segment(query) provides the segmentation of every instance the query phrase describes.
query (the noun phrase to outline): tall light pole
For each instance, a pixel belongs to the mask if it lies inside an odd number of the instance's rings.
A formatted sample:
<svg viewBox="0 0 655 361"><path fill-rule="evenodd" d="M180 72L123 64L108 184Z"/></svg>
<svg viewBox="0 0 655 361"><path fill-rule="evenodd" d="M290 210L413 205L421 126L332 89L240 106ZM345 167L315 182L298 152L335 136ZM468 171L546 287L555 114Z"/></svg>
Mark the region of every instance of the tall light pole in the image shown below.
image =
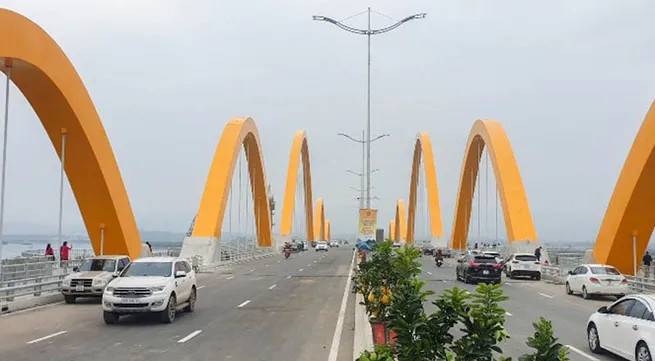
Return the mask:
<svg viewBox="0 0 655 361"><path fill-rule="evenodd" d="M371 176L369 175L375 171L370 171L370 165L368 168L368 173L366 170L366 164L367 164L365 156L366 154L366 145L388 136L391 134L382 134L371 140L364 140L364 131L362 131L362 139L357 139L350 136L344 133L338 133L339 136L342 136L352 141L362 144L362 169L360 187L361 196L360 197L360 209L370 208L370 180L365 188L365 176ZM366 191L367 197L363 196ZM365 204L365 198L368 200ZM370 177L366 177L368 179Z"/></svg>
<svg viewBox="0 0 655 361"><path fill-rule="evenodd" d="M370 209L370 169L371 165L370 158L371 130L371 49L371 35L380 35L391 31L410 21L425 18L427 14L423 13L415 14L407 17L387 27L379 29L371 29L371 8L367 8L368 18L368 25L367 29L360 29L348 26L334 19L324 16L314 15L312 20L328 22L346 31L359 35L366 35L368 40L367 77L367 126L366 159L367 157L366 165L367 169L366 176L366 190L367 194L366 201L366 207Z"/></svg>

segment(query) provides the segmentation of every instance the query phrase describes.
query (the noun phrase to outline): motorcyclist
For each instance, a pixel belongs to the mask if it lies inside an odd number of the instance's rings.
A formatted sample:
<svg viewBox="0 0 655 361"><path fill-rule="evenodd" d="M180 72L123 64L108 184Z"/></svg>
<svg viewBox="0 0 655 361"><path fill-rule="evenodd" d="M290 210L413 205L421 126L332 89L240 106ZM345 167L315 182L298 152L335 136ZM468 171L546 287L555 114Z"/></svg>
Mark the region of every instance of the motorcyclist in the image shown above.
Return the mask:
<svg viewBox="0 0 655 361"><path fill-rule="evenodd" d="M443 261L442 249L438 249L435 256L435 261Z"/></svg>

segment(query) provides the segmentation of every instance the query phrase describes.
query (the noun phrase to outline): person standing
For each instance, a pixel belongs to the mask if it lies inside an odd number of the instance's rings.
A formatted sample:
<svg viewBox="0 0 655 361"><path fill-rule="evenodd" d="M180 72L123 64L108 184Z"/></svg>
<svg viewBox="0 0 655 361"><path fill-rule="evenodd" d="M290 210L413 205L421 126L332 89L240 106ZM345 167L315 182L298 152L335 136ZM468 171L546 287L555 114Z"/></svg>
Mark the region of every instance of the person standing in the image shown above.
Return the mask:
<svg viewBox="0 0 655 361"><path fill-rule="evenodd" d="M542 247L540 246L538 247L537 247L535 251L535 255L537 259L538 262L540 262L541 256L541 251Z"/></svg>
<svg viewBox="0 0 655 361"><path fill-rule="evenodd" d="M645 254L642 259L643 265L645 269L644 274L644 275L647 279L650 275L650 269L652 262L652 256L650 255L648 251L646 251Z"/></svg>
<svg viewBox="0 0 655 361"><path fill-rule="evenodd" d="M54 261L55 259L54 255L54 251L49 242L46 246L45 253L46 258L50 261Z"/></svg>
<svg viewBox="0 0 655 361"><path fill-rule="evenodd" d="M70 251L72 250L72 246L68 246L67 240L66 242L65 240L60 248L60 261L62 262L62 266L65 266L64 262L66 262L66 265L69 259Z"/></svg>

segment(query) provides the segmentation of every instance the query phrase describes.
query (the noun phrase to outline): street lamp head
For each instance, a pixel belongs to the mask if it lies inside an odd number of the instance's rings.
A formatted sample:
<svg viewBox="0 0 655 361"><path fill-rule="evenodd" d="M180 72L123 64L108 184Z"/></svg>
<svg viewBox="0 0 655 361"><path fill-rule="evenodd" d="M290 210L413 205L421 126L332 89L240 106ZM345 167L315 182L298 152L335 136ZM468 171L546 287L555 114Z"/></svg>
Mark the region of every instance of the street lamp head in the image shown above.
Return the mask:
<svg viewBox="0 0 655 361"><path fill-rule="evenodd" d="M318 21L324 21L325 19L325 17L323 16L314 15L313 18L313 20Z"/></svg>
<svg viewBox="0 0 655 361"><path fill-rule="evenodd" d="M426 18L427 14L428 13L419 13L421 14L417 14L413 16L413 19L422 19Z"/></svg>

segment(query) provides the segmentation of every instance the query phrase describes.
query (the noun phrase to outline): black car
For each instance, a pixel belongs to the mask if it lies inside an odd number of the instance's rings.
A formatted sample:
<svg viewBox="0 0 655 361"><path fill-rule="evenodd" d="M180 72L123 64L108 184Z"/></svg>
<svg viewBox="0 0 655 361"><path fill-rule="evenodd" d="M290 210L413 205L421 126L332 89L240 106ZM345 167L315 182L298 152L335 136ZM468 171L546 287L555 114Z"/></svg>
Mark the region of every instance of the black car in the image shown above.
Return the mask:
<svg viewBox="0 0 655 361"><path fill-rule="evenodd" d="M462 280L466 283L474 283L483 282L492 284L501 283L501 274L502 264L498 262L496 258L490 255L489 256L481 254L467 254L457 260L458 264L456 268L456 275L458 280Z"/></svg>
<svg viewBox="0 0 655 361"><path fill-rule="evenodd" d="M427 246L423 247L423 254L426 255L434 256L436 253L435 248L431 246Z"/></svg>

